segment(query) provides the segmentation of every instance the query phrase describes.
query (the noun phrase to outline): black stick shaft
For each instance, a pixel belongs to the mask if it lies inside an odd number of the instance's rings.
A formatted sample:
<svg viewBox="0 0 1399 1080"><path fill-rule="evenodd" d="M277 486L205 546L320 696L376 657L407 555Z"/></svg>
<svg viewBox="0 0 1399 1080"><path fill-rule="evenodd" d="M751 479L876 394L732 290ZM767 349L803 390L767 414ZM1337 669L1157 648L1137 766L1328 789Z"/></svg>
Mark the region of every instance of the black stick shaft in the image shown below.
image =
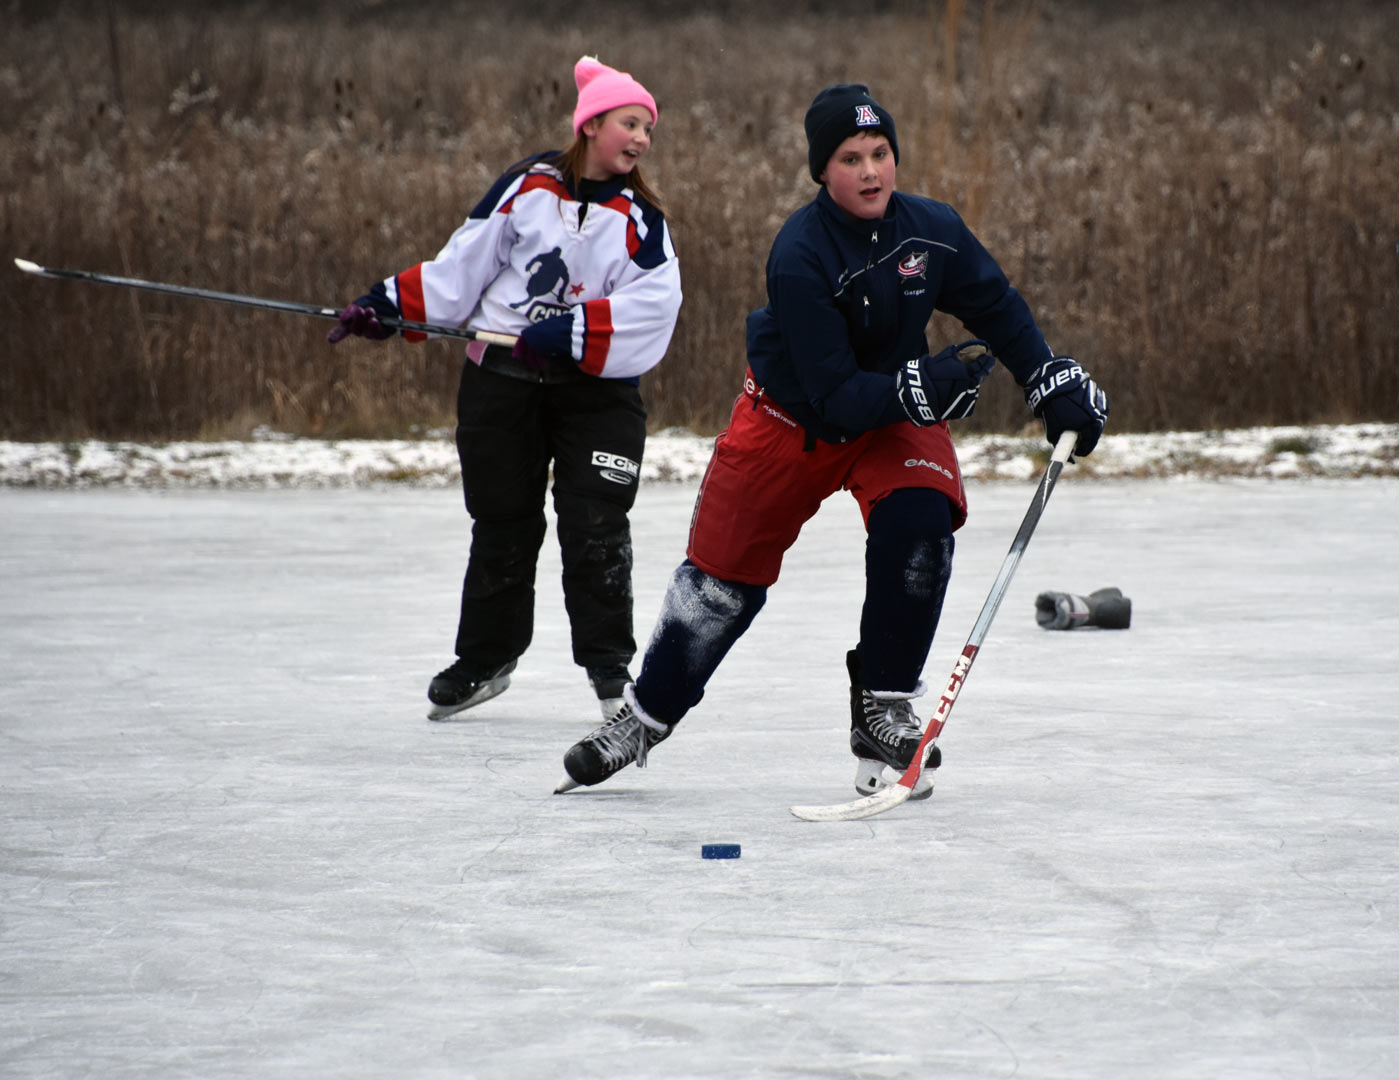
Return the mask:
<svg viewBox="0 0 1399 1080"><path fill-rule="evenodd" d="M16 257L15 263L22 271L42 276L92 282L186 297L337 320L340 312L336 308L156 282L83 270L49 268ZM382 325L404 331L415 331L439 336L481 341L510 347L516 340L515 336L398 319L380 317Z"/></svg>
<svg viewBox="0 0 1399 1080"><path fill-rule="evenodd" d="M969 638L967 643L979 648L999 607L1062 470L1077 442L1077 432L1065 432L1060 436L1034 498L1022 522Z"/></svg>

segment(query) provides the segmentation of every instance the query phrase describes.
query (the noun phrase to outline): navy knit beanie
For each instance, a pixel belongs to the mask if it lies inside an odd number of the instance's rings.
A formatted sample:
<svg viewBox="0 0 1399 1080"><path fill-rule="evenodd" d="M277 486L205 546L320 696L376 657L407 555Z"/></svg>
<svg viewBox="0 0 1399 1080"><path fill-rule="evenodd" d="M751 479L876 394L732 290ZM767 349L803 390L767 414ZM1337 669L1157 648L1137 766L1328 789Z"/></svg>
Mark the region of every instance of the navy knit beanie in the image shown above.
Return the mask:
<svg viewBox="0 0 1399 1080"><path fill-rule="evenodd" d="M879 132L888 138L896 165L900 157L894 122L889 113L870 96L867 86L860 84L837 84L822 90L813 101L806 114L804 124L809 147L809 169L813 180L817 181L833 153L846 138L861 132Z"/></svg>

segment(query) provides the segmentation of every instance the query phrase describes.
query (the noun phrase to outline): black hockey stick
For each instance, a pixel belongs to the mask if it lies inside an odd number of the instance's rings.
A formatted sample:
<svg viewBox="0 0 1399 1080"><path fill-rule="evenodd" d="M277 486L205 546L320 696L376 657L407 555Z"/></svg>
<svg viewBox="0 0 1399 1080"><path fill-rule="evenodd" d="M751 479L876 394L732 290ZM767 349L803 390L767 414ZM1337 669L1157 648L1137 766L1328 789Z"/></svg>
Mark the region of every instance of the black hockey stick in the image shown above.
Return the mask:
<svg viewBox="0 0 1399 1080"><path fill-rule="evenodd" d="M239 305L338 320L341 310L335 308L155 282L80 270L48 268L18 257L13 260L20 271L41 276L78 280L126 287ZM402 331L414 331L434 335L472 340L510 347L518 340L512 335L409 321L381 316L379 321L385 326Z"/></svg>
<svg viewBox="0 0 1399 1080"><path fill-rule="evenodd" d="M794 806L788 808L795 817L810 821L841 821L867 818L898 806L909 799L922 771L926 749L941 733L1038 522L1059 475L1077 443L1078 432L1064 432L1056 444L1047 468L962 652L958 658L935 711L913 756L912 763L897 783L889 785L871 795L841 804Z"/></svg>

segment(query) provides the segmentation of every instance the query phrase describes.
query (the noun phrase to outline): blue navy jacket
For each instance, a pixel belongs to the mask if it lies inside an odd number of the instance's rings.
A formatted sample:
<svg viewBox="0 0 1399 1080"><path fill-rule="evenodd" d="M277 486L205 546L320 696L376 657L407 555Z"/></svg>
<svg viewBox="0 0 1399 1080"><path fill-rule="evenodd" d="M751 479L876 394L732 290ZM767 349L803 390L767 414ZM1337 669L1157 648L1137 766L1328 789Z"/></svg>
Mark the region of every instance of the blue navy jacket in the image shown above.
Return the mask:
<svg viewBox="0 0 1399 1080"><path fill-rule="evenodd" d="M905 362L929 352L925 329L936 308L960 320L973 336L983 339L1021 385L1051 354L1029 308L982 245L950 206L924 197L893 192L884 218L858 221L839 209L823 186L815 199L788 218L774 241L766 268L768 304L747 316L748 363L762 392L820 440L837 442L907 418L896 396L895 375Z"/></svg>

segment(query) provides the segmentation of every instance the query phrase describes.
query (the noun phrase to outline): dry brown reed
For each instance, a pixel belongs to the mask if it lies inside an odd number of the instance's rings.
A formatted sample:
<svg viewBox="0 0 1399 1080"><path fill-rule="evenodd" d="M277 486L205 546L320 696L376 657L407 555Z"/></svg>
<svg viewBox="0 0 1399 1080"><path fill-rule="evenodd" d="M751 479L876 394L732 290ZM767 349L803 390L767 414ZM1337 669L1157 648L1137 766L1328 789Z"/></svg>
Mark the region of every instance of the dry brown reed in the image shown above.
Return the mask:
<svg viewBox="0 0 1399 1080"><path fill-rule="evenodd" d="M957 205L1030 302L1055 348L1080 356L1110 390L1118 431L1399 418L1399 9L1384 3L1104 5L1038 2L886 4L859 16L805 6L574 5L533 21L490 4L355 4L303 10L225 3L201 12L111 1L37 13L11 2L11 32L0 44L0 229L6 252L47 264L336 306L383 276L432 256L497 174L523 154L561 144L569 133L572 62L586 51L633 72L655 92L663 113L648 171L668 203L687 294L671 355L643 384L654 425L714 431L723 423L743 369L743 317L763 300L763 261L780 222L815 192L806 171L801 115L816 90L835 81L866 81L900 123L900 185ZM260 424L311 435L402 435L451 424L460 345L324 344L329 323L87 284L40 281L4 268L0 438L240 436ZM1027 419L1017 388L998 371L971 429L1018 431ZM966 336L941 316L929 330L934 345Z"/></svg>

